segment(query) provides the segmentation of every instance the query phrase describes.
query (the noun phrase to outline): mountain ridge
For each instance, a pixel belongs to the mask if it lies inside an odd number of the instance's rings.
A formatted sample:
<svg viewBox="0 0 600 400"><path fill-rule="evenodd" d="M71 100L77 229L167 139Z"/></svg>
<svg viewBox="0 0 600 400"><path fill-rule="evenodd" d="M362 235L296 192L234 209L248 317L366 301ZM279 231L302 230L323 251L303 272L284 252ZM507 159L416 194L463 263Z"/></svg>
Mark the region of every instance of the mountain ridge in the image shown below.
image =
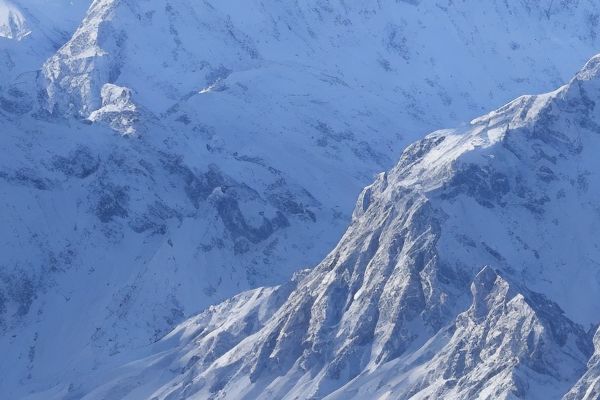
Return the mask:
<svg viewBox="0 0 600 400"><path fill-rule="evenodd" d="M405 144L434 129L467 120L519 94L559 86L597 48L595 16L600 10L594 1L554 3L549 13L546 2L471 4L467 2L370 2L355 5L337 1L286 2L96 1L13 1L27 18L32 33L21 40L0 40L0 118L3 133L0 179L3 261L0 267L0 350L7 356L0 360L1 390L16 398L62 384L77 376L112 363L124 353L156 341L188 317L243 290L285 282L296 269L316 265L336 243L349 222L355 197L377 172L389 169ZM445 194L451 200L464 193L474 196L476 207L506 201L489 193L505 191L503 176L494 177L492 167L466 167ZM410 217L400 224L393 215L367 217L419 234L404 224L432 223L427 235L413 239L430 251L438 228L424 199L413 192ZM472 268L509 262L505 252L510 242L504 235L496 244L480 238L464 238L460 248L474 244L479 258ZM429 293L430 325L440 329L450 305L432 300L446 296L444 282ZM377 358L393 358L405 344L393 342L396 332L378 328ZM583 304L561 304L572 319L587 326L596 307ZM323 357L318 350L331 326L316 324L308 365ZM535 282L533 289L561 303L571 292L566 288ZM537 192L524 190L518 200L535 212L549 203ZM468 308L471 276L458 274L462 296L454 306ZM345 323L345 332L367 342L369 323ZM562 183L572 180L578 193L594 183L583 173L569 173ZM340 344L330 371L342 371L352 357ZM368 270L383 286L377 289L383 300L394 304L394 294L384 285L385 275ZM422 283L414 270L402 295L410 299ZM358 240L347 245L367 246L358 258L366 263L379 238L372 233L372 246ZM553 183L560 174L549 160L540 176ZM390 173L362 199L366 212ZM437 147L435 137L412 149L413 156ZM548 255L528 243L527 258ZM339 310L325 307L324 319L334 322ZM591 279L575 278L594 294ZM397 311L385 307L385 318L393 322ZM594 251L574 242L574 247L593 257ZM581 209L593 214L593 206L585 203ZM456 138L440 134L448 145ZM330 295L318 300L329 307Z"/></svg>
<svg viewBox="0 0 600 400"><path fill-rule="evenodd" d="M282 304L259 298L262 288L238 297L244 309L228 310L216 318L226 322L209 329L194 329L198 319L185 322L156 347L164 349L122 366L128 379L119 375L82 388L88 399L102 398L107 393L133 399L144 393L152 398L336 398L386 396L397 398L427 398L445 396L496 398L577 398L576 391L594 393L595 360L592 333L597 325L598 310L588 300L597 297L600 286L593 252L596 247L593 234L598 215L587 210L600 193L593 167L600 130L595 99L600 98L600 55L592 59L567 85L546 95L522 97L458 130L437 131L407 148L396 167L365 189L357 201L352 223L338 245L315 269L298 275ZM250 310L263 307L270 308L270 317L257 319ZM157 355L166 374L144 364ZM198 320L214 319L219 307L202 313ZM479 236L477 221L485 221L484 235Z"/></svg>

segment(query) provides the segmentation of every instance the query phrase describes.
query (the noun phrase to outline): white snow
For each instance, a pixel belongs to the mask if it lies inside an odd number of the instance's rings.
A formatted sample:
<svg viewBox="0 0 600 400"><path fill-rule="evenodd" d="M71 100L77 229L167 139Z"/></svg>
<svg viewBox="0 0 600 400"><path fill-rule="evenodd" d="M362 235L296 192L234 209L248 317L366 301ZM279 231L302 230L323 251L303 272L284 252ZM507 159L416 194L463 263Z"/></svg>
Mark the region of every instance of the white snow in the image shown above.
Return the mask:
<svg viewBox="0 0 600 400"><path fill-rule="evenodd" d="M13 3L8 0L0 0L0 38L4 38L17 40L21 40L31 33L28 27L28 24L24 15Z"/></svg>
<svg viewBox="0 0 600 400"><path fill-rule="evenodd" d="M293 399L300 398L348 399L379 398L462 398L501 399L594 398L598 392L598 332L595 339L596 355L589 328L598 326L600 289L597 233L600 213L591 209L600 197L596 150L599 146L597 101L600 94L599 56L592 59L570 83L549 96L525 97L456 131L437 131L407 148L396 167L381 176L360 195L351 225L334 250L314 269L283 287L247 292L202 313L179 326L163 340L125 358L118 371L110 367L74 382L83 399L101 399L112 395L126 399L155 398ZM545 98L542 108L535 100Z"/></svg>
<svg viewBox="0 0 600 400"><path fill-rule="evenodd" d="M24 21L21 40L0 38L0 246L0 392L17 399L32 391L40 398L80 398L96 384L123 384L133 397L147 398L172 376L160 361L164 350L181 369L194 354L194 343L182 358L175 337L159 343L160 353L148 355L146 345L157 340L185 318L244 290L285 282L296 270L316 265L335 244L350 221L355 196L381 171L391 167L405 145L429 131L458 124L523 94L549 90L563 84L599 46L594 18L600 11L597 2L521 2L291 1L96 0L88 11L89 0L12 0L9 8ZM298 349L309 345L316 360L332 330L340 337L330 370L349 375L356 360L347 361L358 340L377 320L372 313L381 294L381 321L377 324L375 344L364 360L393 353L399 314L398 302L418 300L411 286L398 286L397 282L417 283L416 275L394 267L401 261L383 251L371 261L370 252L378 247L379 235L360 225L342 253L366 261L355 269L311 277L315 304L299 293L282 315L292 315L273 351L264 350L263 369L272 353L283 363L296 361ZM531 287L550 295L578 322L590 322L598 306L577 301L573 287L544 281L545 262L549 274L568 273L591 294L597 293L596 279L588 279L597 250L582 237L598 228L594 219L571 223L596 212L593 176L579 170L584 164L566 169L553 190L567 189L565 197L547 205L548 212L558 214L556 223L543 230L529 213L513 210L505 220L476 225L490 213L467 200L443 205L457 217L448 226L468 221L475 235L494 237L488 248L505 254L518 239L508 232L527 234L544 250L556 243L563 229L573 233L571 252L550 249L527 269L519 257L535 254L527 249L505 257L517 272L527 271ZM452 160L505 163L508 155L491 151L504 139L506 115L531 100L524 114L509 124L527 127L556 95L524 98L467 126L435 133L447 139L427 152L423 161L403 177L403 186L426 192L439 188L452 173ZM258 323L250 310L261 301L247 299L249 309L219 312L222 330L210 325L214 365L227 366L249 353L264 335L253 335L287 297L260 308ZM308 391L322 393L335 386L321 370L322 382L295 370L263 387L250 385L248 375L239 375L240 390L285 392L302 375ZM424 199L417 197L406 213L408 223L386 213L369 214L366 228L395 221L390 231L419 225ZM436 290L435 274L422 273L427 300L446 311L458 295ZM454 251L451 259L488 262L491 254L478 242L478 254ZM136 358L141 360L123 368L134 375L144 369L143 388L111 368ZM339 322L334 294L343 292L348 282L348 316ZM375 201L405 201L393 189L381 191ZM578 275L571 267L558 265L572 257L585 266ZM309 322L311 343L302 342L299 325ZM94 370L103 375L90 384L77 381ZM437 236L429 230L414 240L431 243ZM407 323L406 331L426 329L424 322ZM573 191L571 181L583 188L588 181L588 194ZM574 202L579 208L559 214L565 204ZM399 246L392 234L385 243L392 249ZM527 223L518 231L511 226L521 220ZM377 175L382 187L390 173ZM412 256L408 249L401 256L403 263ZM362 194L365 207L374 199ZM585 150L582 163L594 154ZM596 76L590 68L580 76ZM518 166L508 161L509 174ZM331 256L324 265L335 267Z"/></svg>

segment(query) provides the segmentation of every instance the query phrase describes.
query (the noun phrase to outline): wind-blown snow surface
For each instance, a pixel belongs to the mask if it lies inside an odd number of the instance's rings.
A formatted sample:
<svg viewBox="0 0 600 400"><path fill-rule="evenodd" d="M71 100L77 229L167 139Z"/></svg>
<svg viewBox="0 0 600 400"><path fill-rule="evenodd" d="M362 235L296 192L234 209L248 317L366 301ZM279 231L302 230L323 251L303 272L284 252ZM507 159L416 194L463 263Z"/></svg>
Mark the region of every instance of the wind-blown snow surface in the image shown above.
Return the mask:
<svg viewBox="0 0 600 400"><path fill-rule="evenodd" d="M41 64L54 53L67 41L81 20L92 0L0 0L0 94L6 90L6 86L11 84L15 80L20 83L26 79L32 79L28 75L40 70ZM2 108L7 108L3 103Z"/></svg>
<svg viewBox="0 0 600 400"><path fill-rule="evenodd" d="M69 42L44 65L44 74L48 82L48 108L87 116L100 107L102 86L107 83L128 87L137 92L136 101L154 112L218 126L210 115L221 116L225 108L235 117L253 115L257 121L266 115L259 111L269 110L271 119L283 113L287 125L278 128L294 129L295 125L284 108L299 105L293 112L336 111L350 123L357 116L371 115L372 130L364 133L371 139L385 121L394 130L425 132L441 125L465 120L506 102L525 89L535 92L564 83L596 50L599 8L593 1L570 2L524 1L510 6L503 1L480 2L456 1L427 2L407 1L364 2L351 4L335 1L276 1L224 2L103 0L94 2L85 20ZM348 128L339 122L330 126L331 134L317 130L312 133L332 147L352 132L358 141L364 127ZM402 125L389 121L390 107ZM313 107L302 100L308 96L312 99ZM233 112L232 101L239 110Z"/></svg>
<svg viewBox="0 0 600 400"><path fill-rule="evenodd" d="M357 398L398 399L449 398L514 399L597 398L598 392L598 336L593 340L600 318L599 226L600 177L596 150L600 144L600 55L590 60L569 84L549 94L523 97L456 130L438 131L408 147L395 167L362 192L355 209L351 225L336 248L313 270L300 273L286 286L246 292L183 323L162 340L131 358L123 357L119 368L104 370L87 379L65 382L53 390L64 390L54 398L108 399L236 399Z"/></svg>
<svg viewBox="0 0 600 400"><path fill-rule="evenodd" d="M0 38L3 70L0 81L1 167L0 172L2 261L0 272L0 392L14 399L52 386L67 391L73 378L115 362L123 351L157 340L186 317L245 289L281 283L299 268L316 264L334 245L349 221L353 199L376 172L387 169L408 140L432 129L470 118L523 92L547 90L570 76L598 47L597 24L600 6L593 2L412 2L394 1L353 3L332 1L95 1L78 28L71 22L83 14L85 1L12 1L31 32L20 40ZM78 398L76 384L68 396ZM591 309L581 308L582 321Z"/></svg>
<svg viewBox="0 0 600 400"><path fill-rule="evenodd" d="M593 357L588 361L588 369L586 372L577 383L565 397L565 400L577 400L575 399L590 400L600 398L600 328L599 328L594 338L595 352Z"/></svg>
<svg viewBox="0 0 600 400"><path fill-rule="evenodd" d="M25 18L21 11L8 1L3 0L0 4L0 37L19 40L31 33L27 26Z"/></svg>

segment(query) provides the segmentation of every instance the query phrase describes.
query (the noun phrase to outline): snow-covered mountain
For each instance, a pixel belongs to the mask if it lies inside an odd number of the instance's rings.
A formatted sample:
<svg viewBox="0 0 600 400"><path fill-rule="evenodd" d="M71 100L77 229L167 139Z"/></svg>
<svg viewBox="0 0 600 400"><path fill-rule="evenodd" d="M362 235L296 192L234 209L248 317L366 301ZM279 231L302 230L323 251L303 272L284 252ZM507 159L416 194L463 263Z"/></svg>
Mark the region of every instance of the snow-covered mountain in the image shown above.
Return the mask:
<svg viewBox="0 0 600 400"><path fill-rule="evenodd" d="M30 75L38 73L45 60L51 56L69 39L80 22L92 0L0 0L0 93L4 98L9 85L33 79ZM2 109L8 108L7 104L3 104Z"/></svg>
<svg viewBox="0 0 600 400"><path fill-rule="evenodd" d="M586 372L577 383L569 392L565 397L565 400L577 400L575 399L590 400L600 398L600 327L594 338L595 352L593 356L588 363L588 368Z"/></svg>
<svg viewBox="0 0 600 400"><path fill-rule="evenodd" d="M600 320L600 244L598 240L600 183L596 150L600 144L600 55L592 59L568 84L549 94L523 97L456 130L437 131L406 148L398 164L362 192L357 203L352 223L338 245L315 269L298 273L288 285L245 292L184 322L162 340L85 379L65 382L41 398L124 399L342 399L355 398L402 399L449 398L512 399L595 399L598 395L598 335L593 339Z"/></svg>
<svg viewBox="0 0 600 400"><path fill-rule="evenodd" d="M599 9L595 2L524 1L510 5L503 1L493 0L488 3L461 1L416 2L392 1L347 4L340 1L291 1L209 2L153 0L138 1L105 0L95 1L77 32L43 67L48 84L47 109L88 116L102 106L102 90L106 83L133 89L135 102L157 114L221 128L222 122L209 119L211 115L221 116L226 109L232 119L242 118L245 122L251 112L260 121L260 109L272 112L270 119L281 129L295 130L297 124L284 107L298 105L292 112L325 119L326 112L337 113L349 123L371 112L371 130L363 133L366 127L347 128L340 122L330 122L333 138L320 131L316 121L302 121L302 130L308 122L316 128L310 135L327 143L345 140L344 131L352 129L357 141L364 135L391 136L377 130L383 123L402 134L424 133L441 125L454 124L509 101L524 90L536 92L563 84L596 51ZM389 119L390 107L401 124ZM309 96L315 105L304 101Z"/></svg>
<svg viewBox="0 0 600 400"><path fill-rule="evenodd" d="M298 269L317 264L336 243L349 222L354 199L375 173L390 168L404 145L428 131L467 120L522 93L548 90L564 82L598 47L597 24L600 7L595 1L562 2L372 1L361 4L338 1L235 1L97 0L92 2L59 0L1 0L0 7L13 15L1 25L13 28L18 14L21 35L0 38L0 200L1 242L0 283L0 392L13 399L51 387L66 391L64 396L79 397L77 385L65 386L73 377L113 364L133 348L156 341L184 318L243 290L284 282ZM591 302L570 318L582 324L594 309ZM287 298L278 288L267 305L272 311ZM555 300L554 286L525 284ZM461 277L464 308L468 302L468 283L473 276ZM569 255L548 252L541 260L563 260ZM593 284L582 274L581 283Z"/></svg>
<svg viewBox="0 0 600 400"><path fill-rule="evenodd" d="M10 39L21 40L32 32L29 29L24 14L15 5L10 2L3 0L0 4L0 37Z"/></svg>

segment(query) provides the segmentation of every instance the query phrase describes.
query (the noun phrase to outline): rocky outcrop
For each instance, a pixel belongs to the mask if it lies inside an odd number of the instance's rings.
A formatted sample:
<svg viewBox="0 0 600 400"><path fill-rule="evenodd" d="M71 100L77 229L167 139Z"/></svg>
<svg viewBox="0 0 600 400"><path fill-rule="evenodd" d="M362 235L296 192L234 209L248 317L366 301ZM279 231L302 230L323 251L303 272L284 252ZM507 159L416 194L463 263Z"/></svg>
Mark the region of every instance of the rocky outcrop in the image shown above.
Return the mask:
<svg viewBox="0 0 600 400"><path fill-rule="evenodd" d="M587 370L585 373L568 393L564 396L563 400L590 400L600 398L600 329L595 333L594 340L595 352L588 362Z"/></svg>
<svg viewBox="0 0 600 400"><path fill-rule="evenodd" d="M296 269L319 263L347 227L355 197L376 172L388 169L406 143L420 134L477 115L520 93L556 87L597 47L595 2L417 2L256 1L232 2L96 0L74 34L72 21L46 25L47 19L63 20L73 1L28 0L29 34L23 40L0 40L0 207L2 258L0 265L0 391L11 399L53 388L43 399L59 394L81 399L90 387L78 380L130 357L128 350L154 342L190 315L246 289L283 283ZM591 66L566 89L546 96L528 96L459 130L438 132L409 147L397 167L382 175L361 195L350 229L337 248L311 274L299 276L294 290L260 319L248 317L249 328L223 334L210 359L199 360L181 383L175 376L173 395L236 396L230 389L239 381L248 393L288 393L290 386L320 398L336 391L368 370L402 359L448 326L470 305L469 284L483 265L491 265L510 281L523 284L555 301L576 324L590 324L598 310L596 303L582 301L577 291L598 295L590 273L597 251L586 233L596 231L596 185L593 155L596 118ZM565 275L573 276L573 285L556 283Z"/></svg>
<svg viewBox="0 0 600 400"><path fill-rule="evenodd" d="M225 312L218 317L237 326L231 333L235 338L214 357L203 357L209 343L206 332L169 344L169 360L149 351L167 364L172 374L149 377L153 367L131 367L136 385L128 386L118 376L105 387L82 382L79 387L91 399L101 398L111 386L122 398L134 399L149 390L157 399L175 398L362 398L438 398L531 399L560 398L573 386L571 398L594 392L595 362L591 335L582 327L598 323L598 303L589 300L598 298L597 264L590 261L598 257L595 228L600 221L593 207L600 195L595 149L600 145L596 100L600 95L600 57L595 57L565 86L546 95L522 97L460 129L436 132L407 148L396 167L381 176L359 196L352 223L338 245L315 269L297 276L285 301L271 309L271 315L255 324L244 339L237 330L251 318L250 314ZM192 369L177 373L189 357L196 359Z"/></svg>

